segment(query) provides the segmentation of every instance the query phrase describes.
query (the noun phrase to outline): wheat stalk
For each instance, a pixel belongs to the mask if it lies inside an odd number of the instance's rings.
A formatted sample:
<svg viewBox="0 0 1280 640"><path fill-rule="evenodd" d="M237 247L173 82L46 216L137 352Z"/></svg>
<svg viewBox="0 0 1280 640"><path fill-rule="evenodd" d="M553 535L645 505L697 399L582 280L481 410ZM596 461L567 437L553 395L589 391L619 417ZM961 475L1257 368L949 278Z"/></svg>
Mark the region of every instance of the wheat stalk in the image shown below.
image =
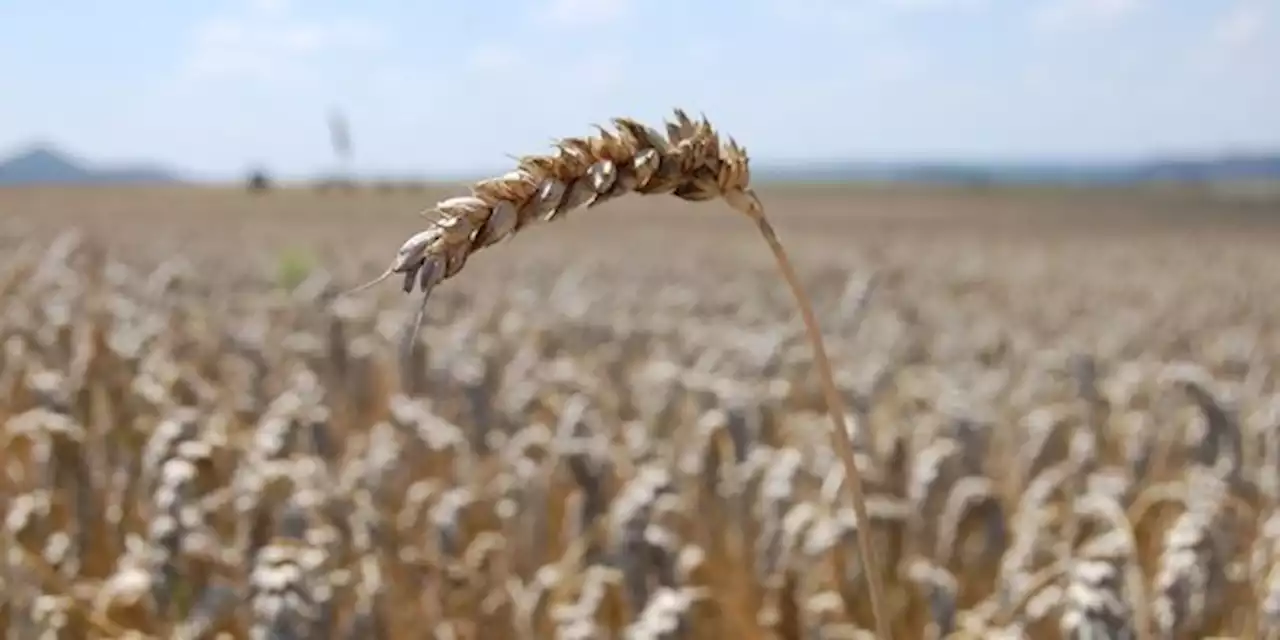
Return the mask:
<svg viewBox="0 0 1280 640"><path fill-rule="evenodd" d="M409 362L430 293L436 285L460 272L472 254L508 237L533 221L548 221L580 207L590 208L628 193L672 195L694 203L721 197L735 210L752 219L768 245L800 311L814 353L857 521L857 538L879 637L890 638L870 535L863 492L845 419L843 404L836 387L812 305L756 194L751 190L747 151L730 138L725 145L705 117L696 121L677 108L674 120L666 123L666 135L629 118L614 118L615 132L597 126L598 136L566 138L555 143L555 154L523 157L513 172L472 185L471 195L449 198L435 205L432 225L405 241L385 273L350 292L362 290L400 273L406 294L417 288L424 294L414 318L405 326L400 342L402 364Z"/></svg>

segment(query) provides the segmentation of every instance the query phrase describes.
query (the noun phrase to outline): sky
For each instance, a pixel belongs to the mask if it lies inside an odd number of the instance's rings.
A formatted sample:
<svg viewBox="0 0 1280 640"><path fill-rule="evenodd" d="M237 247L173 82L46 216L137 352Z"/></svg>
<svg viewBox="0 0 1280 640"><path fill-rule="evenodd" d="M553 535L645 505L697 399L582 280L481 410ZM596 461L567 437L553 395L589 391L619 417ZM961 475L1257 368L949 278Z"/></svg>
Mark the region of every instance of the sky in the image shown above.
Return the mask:
<svg viewBox="0 0 1280 640"><path fill-rule="evenodd" d="M553 138L592 133L591 125L625 114L658 125L676 106L700 114L745 145L757 164L818 160L932 160L1125 159L1170 154L1280 149L1280 0L453 0L205 0L185 3L168 0L6 0L0 3L0 151L48 142L92 161L157 161L201 177L231 179L259 165L279 176L313 175L336 167L327 128L328 114L339 109L350 121L356 171L373 175L465 174L509 167L509 156L545 152Z"/></svg>

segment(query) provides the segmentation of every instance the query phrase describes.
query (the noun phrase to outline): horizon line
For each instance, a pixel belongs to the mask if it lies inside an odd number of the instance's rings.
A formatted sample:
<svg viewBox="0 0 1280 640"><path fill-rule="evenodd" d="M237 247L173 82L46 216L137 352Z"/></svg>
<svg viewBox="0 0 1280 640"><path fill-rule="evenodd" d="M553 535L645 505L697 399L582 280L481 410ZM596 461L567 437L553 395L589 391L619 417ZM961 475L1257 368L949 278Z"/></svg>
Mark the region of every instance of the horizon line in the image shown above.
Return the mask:
<svg viewBox="0 0 1280 640"><path fill-rule="evenodd" d="M1245 160L1280 160L1280 146L1263 146L1225 145L1221 147L1195 150L1156 151L1122 154L1053 154L1006 156L935 154L868 155L864 156L764 157L751 159L753 171L809 171L863 169L1010 170L1014 171L1031 169L1050 170L1132 169L1154 164L1222 162ZM320 166L302 170L274 171L261 162L248 161L237 171L211 173L184 168L180 165L142 158L92 159L43 138L12 147L7 153L0 154L0 166L29 154L47 152L90 172L146 169L168 174L184 182L223 182L230 176L240 176L260 170L283 179L392 179L425 178L442 181L469 180L502 173L510 167L498 167L428 171L405 169Z"/></svg>

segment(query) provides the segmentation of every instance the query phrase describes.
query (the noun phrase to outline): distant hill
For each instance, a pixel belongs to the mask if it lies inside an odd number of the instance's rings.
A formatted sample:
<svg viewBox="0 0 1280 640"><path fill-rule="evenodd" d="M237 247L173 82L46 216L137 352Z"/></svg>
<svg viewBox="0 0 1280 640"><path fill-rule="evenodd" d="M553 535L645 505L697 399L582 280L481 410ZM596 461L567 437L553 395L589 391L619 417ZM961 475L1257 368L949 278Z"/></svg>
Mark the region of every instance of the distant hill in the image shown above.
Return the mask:
<svg viewBox="0 0 1280 640"><path fill-rule="evenodd" d="M0 185L53 184L129 184L182 182L176 172L159 167L148 165L95 166L47 145L37 145L26 149L6 159L0 159Z"/></svg>
<svg viewBox="0 0 1280 640"><path fill-rule="evenodd" d="M1269 156L1268 155L1229 157L1211 161L1199 160L1173 160L1149 163L1135 168L1134 179L1185 181L1259 180L1273 180L1280 179L1280 155Z"/></svg>
<svg viewBox="0 0 1280 640"><path fill-rule="evenodd" d="M1280 181L1280 153L1273 155L1262 154L1180 159L1173 158L1130 162L1066 163L1038 162L1018 163L989 163L833 162L753 167L753 174L764 180L833 182L838 181L913 182L944 184L1042 184L1116 185L1161 182L1184 182Z"/></svg>

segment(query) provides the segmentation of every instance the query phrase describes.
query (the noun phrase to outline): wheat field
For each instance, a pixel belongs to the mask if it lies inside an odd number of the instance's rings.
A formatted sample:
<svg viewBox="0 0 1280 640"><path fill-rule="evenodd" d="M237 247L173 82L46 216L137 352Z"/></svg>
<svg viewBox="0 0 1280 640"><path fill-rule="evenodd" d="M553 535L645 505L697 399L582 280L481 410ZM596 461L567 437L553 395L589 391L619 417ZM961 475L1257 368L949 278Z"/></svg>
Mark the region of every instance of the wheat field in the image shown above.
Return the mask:
<svg viewBox="0 0 1280 640"><path fill-rule="evenodd" d="M389 252L424 224L414 213L466 187L444 184L416 190L321 193L298 187L251 195L235 188L0 189L0 509L4 514L0 623L9 638L875 638L875 627L854 539L860 522L840 493L843 477L811 351L789 294L755 228L722 206L659 198L625 198L521 232L436 289L421 333L415 377L400 380L395 335L417 306L395 286L336 296L385 268ZM1280 204L1181 188L1122 191L763 185L756 187L813 300L853 428L886 610L894 638L1280 638L1280 295Z"/></svg>

